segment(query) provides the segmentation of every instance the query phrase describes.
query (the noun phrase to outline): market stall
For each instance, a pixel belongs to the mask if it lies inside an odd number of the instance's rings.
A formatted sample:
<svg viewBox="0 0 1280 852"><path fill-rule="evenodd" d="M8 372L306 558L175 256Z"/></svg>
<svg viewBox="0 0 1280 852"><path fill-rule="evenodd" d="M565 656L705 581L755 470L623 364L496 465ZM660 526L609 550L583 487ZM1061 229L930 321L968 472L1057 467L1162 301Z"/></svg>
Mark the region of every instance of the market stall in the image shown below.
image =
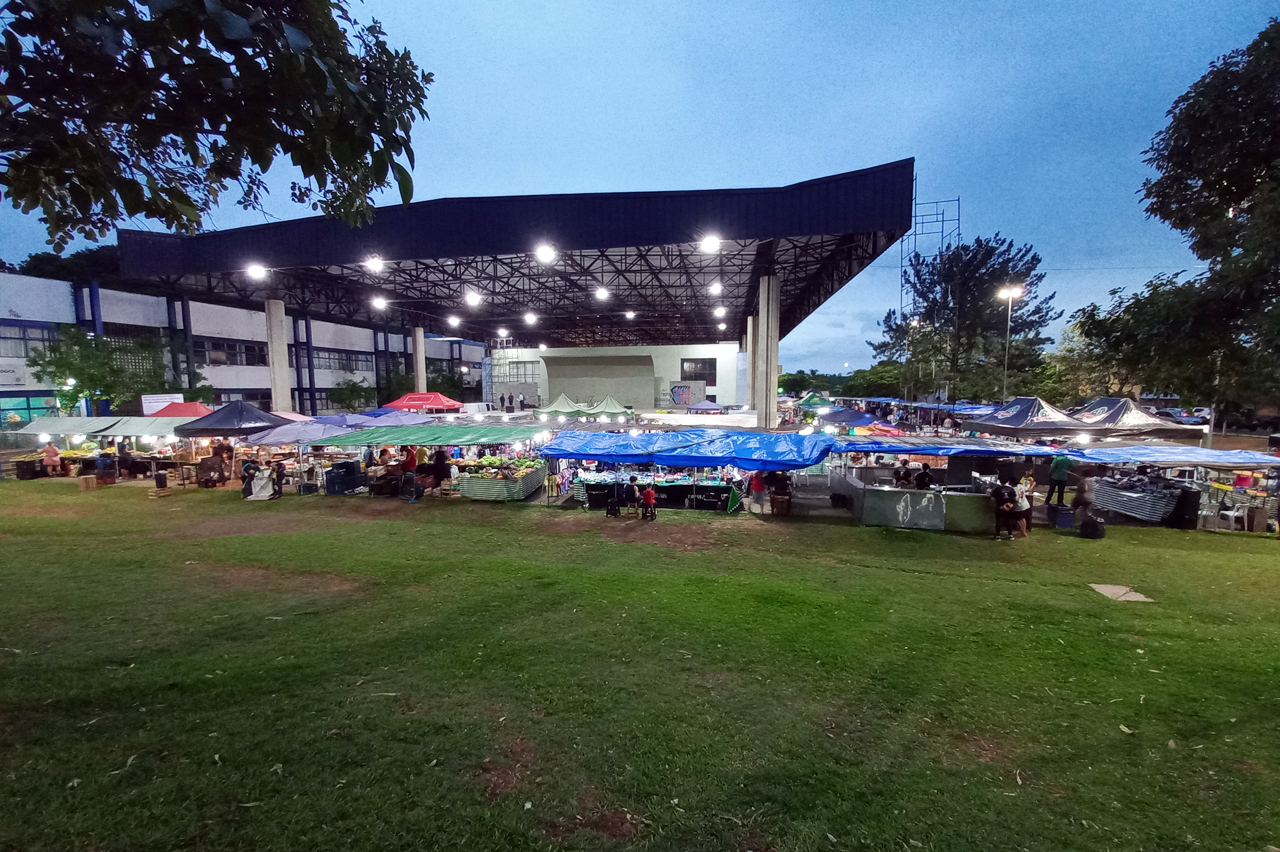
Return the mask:
<svg viewBox="0 0 1280 852"><path fill-rule="evenodd" d="M732 481L720 471L692 470L664 470L657 472L632 472L628 469L620 471L580 471L573 481L573 498L592 509L604 508L611 500L623 502L623 489L632 475L636 475L640 484L653 484L658 508L715 510L725 506L733 486Z"/></svg>
<svg viewBox="0 0 1280 852"><path fill-rule="evenodd" d="M522 458L505 456L486 456L473 460L460 460L456 463L459 469L459 478L456 487L463 497L477 500L500 501L521 501L528 497L544 484L547 473L547 465L539 459Z"/></svg>

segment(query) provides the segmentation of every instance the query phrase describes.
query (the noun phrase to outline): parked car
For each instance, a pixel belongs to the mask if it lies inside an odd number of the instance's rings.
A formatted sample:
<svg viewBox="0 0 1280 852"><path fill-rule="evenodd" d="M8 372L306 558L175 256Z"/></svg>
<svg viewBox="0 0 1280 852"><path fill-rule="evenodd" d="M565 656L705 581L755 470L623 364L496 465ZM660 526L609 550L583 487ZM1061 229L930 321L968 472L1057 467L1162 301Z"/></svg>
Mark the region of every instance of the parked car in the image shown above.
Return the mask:
<svg viewBox="0 0 1280 852"><path fill-rule="evenodd" d="M1204 417L1195 416L1183 409L1171 408L1164 408L1157 411L1155 416L1165 419L1184 425L1207 425L1208 419Z"/></svg>
<svg viewBox="0 0 1280 852"><path fill-rule="evenodd" d="M1191 410L1191 414L1194 416L1201 417L1208 419L1212 419L1212 408L1208 407L1196 407Z"/></svg>

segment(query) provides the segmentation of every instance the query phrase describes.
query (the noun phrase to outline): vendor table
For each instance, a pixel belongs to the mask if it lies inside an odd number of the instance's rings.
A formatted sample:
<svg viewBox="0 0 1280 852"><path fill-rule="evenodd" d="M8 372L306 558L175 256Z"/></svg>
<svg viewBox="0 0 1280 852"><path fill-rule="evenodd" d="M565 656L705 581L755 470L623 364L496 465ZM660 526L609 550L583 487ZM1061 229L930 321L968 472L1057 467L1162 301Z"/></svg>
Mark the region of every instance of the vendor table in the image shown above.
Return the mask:
<svg viewBox="0 0 1280 852"><path fill-rule="evenodd" d="M693 499L693 509L716 510L728 499L732 487L728 484L696 484L690 483L657 484L654 488L657 508L678 509L690 508L689 499ZM603 509L610 500L616 499L621 503L625 483L587 483L576 479L573 484L573 497L591 509Z"/></svg>
<svg viewBox="0 0 1280 852"><path fill-rule="evenodd" d="M543 463L528 470L521 478L513 480L491 479L474 476L462 476L456 481L457 490L462 496L477 500L500 501L520 501L532 494L540 487L544 485L547 474L547 466Z"/></svg>
<svg viewBox="0 0 1280 852"><path fill-rule="evenodd" d="M1178 500L1180 493L1179 489L1169 489L1153 492L1122 490L1099 478L1095 481L1094 498L1096 507L1155 523L1162 522L1171 514Z"/></svg>

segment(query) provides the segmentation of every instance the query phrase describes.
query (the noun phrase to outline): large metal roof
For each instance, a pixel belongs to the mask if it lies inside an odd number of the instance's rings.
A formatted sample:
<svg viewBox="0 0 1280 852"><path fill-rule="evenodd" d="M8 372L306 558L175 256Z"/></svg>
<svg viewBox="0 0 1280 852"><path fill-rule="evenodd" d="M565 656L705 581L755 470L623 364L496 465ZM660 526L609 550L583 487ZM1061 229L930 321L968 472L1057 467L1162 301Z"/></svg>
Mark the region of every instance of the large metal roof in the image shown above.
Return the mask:
<svg viewBox="0 0 1280 852"><path fill-rule="evenodd" d="M171 292L231 303L283 298L291 310L345 322L405 328L421 325L431 332L493 341L502 327L510 334L504 345L576 346L714 342L739 338L756 308L759 277L771 274L781 279L781 333L785 335L911 228L914 160L908 159L777 188L584 194L442 199L381 208L372 222L358 229L334 219L316 217L187 236L120 230L121 273ZM554 248L555 259L544 263L534 253L540 245ZM246 271L256 263L270 272L256 281ZM720 238L717 251L701 245L705 237ZM381 312L370 305L377 295L389 300ZM479 305L467 304L468 294L479 295ZM365 264L371 258L381 259L380 269Z"/></svg>

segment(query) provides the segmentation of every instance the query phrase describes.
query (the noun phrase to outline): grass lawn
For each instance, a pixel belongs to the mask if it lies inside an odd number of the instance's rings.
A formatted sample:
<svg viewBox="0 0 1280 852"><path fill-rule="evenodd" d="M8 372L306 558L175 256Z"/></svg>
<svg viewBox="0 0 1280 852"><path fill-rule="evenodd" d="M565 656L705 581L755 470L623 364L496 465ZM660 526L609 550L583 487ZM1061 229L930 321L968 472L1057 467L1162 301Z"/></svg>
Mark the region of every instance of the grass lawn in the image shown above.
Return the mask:
<svg viewBox="0 0 1280 852"><path fill-rule="evenodd" d="M652 526L542 507L291 496L273 503L244 503L235 492L188 491L158 502L132 486L79 494L73 481L0 482L0 850L336 849L989 850L1257 850L1280 841L1280 543L1257 536L1112 527L1102 542L1042 530L1017 543L853 526L836 520L766 519L664 511ZM1116 603L1089 589L1088 582L1132 585L1155 603Z"/></svg>

